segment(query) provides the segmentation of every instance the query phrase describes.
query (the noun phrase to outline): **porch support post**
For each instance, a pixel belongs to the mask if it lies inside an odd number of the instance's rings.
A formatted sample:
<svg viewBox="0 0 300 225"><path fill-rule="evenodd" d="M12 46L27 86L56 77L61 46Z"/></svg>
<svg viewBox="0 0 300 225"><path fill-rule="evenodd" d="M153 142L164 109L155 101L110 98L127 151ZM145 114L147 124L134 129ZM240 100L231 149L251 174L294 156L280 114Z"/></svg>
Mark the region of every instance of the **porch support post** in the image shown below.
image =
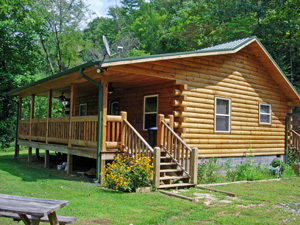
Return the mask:
<svg viewBox="0 0 300 225"><path fill-rule="evenodd" d="M71 86L70 104L70 108L69 121L69 135L68 146L71 147L72 131L72 117L75 116L76 97L76 84L72 83Z"/></svg>
<svg viewBox="0 0 300 225"><path fill-rule="evenodd" d="M104 184L105 172L105 166L106 160L101 160L100 169L101 173L102 172L100 176L100 184Z"/></svg>
<svg viewBox="0 0 300 225"><path fill-rule="evenodd" d="M71 175L72 174L73 162L73 155L69 154L67 154L67 175Z"/></svg>
<svg viewBox="0 0 300 225"><path fill-rule="evenodd" d="M18 144L19 130L20 123L22 111L22 99L20 96L19 99L17 113L17 117L16 132L15 147L15 154L14 158L15 158L19 157L19 153L20 147Z"/></svg>
<svg viewBox="0 0 300 225"><path fill-rule="evenodd" d="M154 167L153 170L154 174L153 175L153 183L155 186L155 188L158 188L160 183L160 161L161 153L161 149L160 147L156 147L154 148L153 163Z"/></svg>
<svg viewBox="0 0 300 225"><path fill-rule="evenodd" d="M50 158L49 154L49 150L45 150L45 155L44 166L45 168L49 168L49 156Z"/></svg>
<svg viewBox="0 0 300 225"><path fill-rule="evenodd" d="M29 138L29 142L31 142L32 130L32 121L34 118L34 110L35 100L35 96L34 93L31 97L30 112L30 123ZM32 147L29 147L28 152L28 162L32 162Z"/></svg>
<svg viewBox="0 0 300 225"><path fill-rule="evenodd" d="M29 136L29 140L31 143L32 129L32 121L34 118L34 108L35 100L35 96L34 93L31 97L30 112L30 123Z"/></svg>
<svg viewBox="0 0 300 225"><path fill-rule="evenodd" d="M162 134L163 136L163 130L162 121L164 121L164 115L162 114L158 114L157 121L157 145L160 149L161 147L163 143L162 142L163 138Z"/></svg>
<svg viewBox="0 0 300 225"><path fill-rule="evenodd" d="M102 85L103 89L102 104L102 138L101 151L106 151L106 139L107 121L107 111L108 93L108 78L107 76L103 76Z"/></svg>
<svg viewBox="0 0 300 225"><path fill-rule="evenodd" d="M37 159L40 158L39 152L39 148L36 148L36 157Z"/></svg>
<svg viewBox="0 0 300 225"><path fill-rule="evenodd" d="M32 162L32 147L29 147L28 150L28 162Z"/></svg>
<svg viewBox="0 0 300 225"><path fill-rule="evenodd" d="M45 139L46 144L48 144L49 130L49 119L51 118L52 110L52 90L51 88L48 92L48 101L47 114L47 118L46 133L46 141Z"/></svg>
<svg viewBox="0 0 300 225"><path fill-rule="evenodd" d="M190 158L190 170L191 180L192 184L197 185L197 181L198 165L198 148L194 147L196 148L192 148L192 150Z"/></svg>

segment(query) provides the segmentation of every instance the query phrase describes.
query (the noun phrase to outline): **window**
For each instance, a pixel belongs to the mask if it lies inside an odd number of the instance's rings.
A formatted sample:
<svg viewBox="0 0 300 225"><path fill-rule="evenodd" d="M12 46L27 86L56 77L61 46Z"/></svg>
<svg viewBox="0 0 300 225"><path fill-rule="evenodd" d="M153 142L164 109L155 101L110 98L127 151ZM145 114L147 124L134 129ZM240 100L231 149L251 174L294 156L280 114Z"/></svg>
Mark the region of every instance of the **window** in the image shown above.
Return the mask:
<svg viewBox="0 0 300 225"><path fill-rule="evenodd" d="M120 114L119 105L119 100L113 99L115 100L110 100L109 103L109 109L108 111L109 115L118 115Z"/></svg>
<svg viewBox="0 0 300 225"><path fill-rule="evenodd" d="M261 102L259 110L259 123L262 124L271 124L271 105L269 104L262 104Z"/></svg>
<svg viewBox="0 0 300 225"><path fill-rule="evenodd" d="M230 132L230 99L224 98L216 97L215 106L215 132Z"/></svg>
<svg viewBox="0 0 300 225"><path fill-rule="evenodd" d="M85 104L80 104L79 107L79 116L86 116L87 114L87 103L83 103Z"/></svg>
<svg viewBox="0 0 300 225"><path fill-rule="evenodd" d="M143 123L144 121L143 128L144 130L148 130L147 129L152 127L156 127L157 121L157 111L158 101L158 97L159 96L155 95L144 96L144 116Z"/></svg>

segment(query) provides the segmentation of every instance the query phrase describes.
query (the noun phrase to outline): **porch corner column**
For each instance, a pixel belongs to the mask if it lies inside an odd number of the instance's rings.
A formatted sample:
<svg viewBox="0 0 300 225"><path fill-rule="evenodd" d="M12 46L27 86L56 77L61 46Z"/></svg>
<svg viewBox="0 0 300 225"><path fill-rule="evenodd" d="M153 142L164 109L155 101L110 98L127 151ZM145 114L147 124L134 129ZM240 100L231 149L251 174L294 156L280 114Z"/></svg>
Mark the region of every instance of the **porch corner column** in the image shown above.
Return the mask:
<svg viewBox="0 0 300 225"><path fill-rule="evenodd" d="M72 83L71 86L70 104L70 108L69 121L69 135L68 146L71 147L72 143L71 145L72 133L72 117L75 116L76 99L76 84L74 83Z"/></svg>
<svg viewBox="0 0 300 225"><path fill-rule="evenodd" d="M18 143L19 134L20 128L20 123L22 111L22 99L23 98L19 97L18 107L17 116L16 132L15 147L15 154L14 158L15 158L19 157L19 153L20 147Z"/></svg>
<svg viewBox="0 0 300 225"><path fill-rule="evenodd" d="M34 115L35 101L35 95L34 93L31 97L30 112L30 123L29 138L29 142L31 142L32 138L32 120L34 119ZM32 147L29 147L28 154L28 162L32 162Z"/></svg>
<svg viewBox="0 0 300 225"><path fill-rule="evenodd" d="M51 88L48 92L48 101L47 114L47 118L46 133L46 141L45 139L46 144L48 144L49 130L49 119L51 118L52 110L52 90Z"/></svg>
<svg viewBox="0 0 300 225"><path fill-rule="evenodd" d="M108 94L108 78L105 74L103 77L102 84L103 89L102 104L102 138L101 151L106 151L106 138L107 120L107 112Z"/></svg>

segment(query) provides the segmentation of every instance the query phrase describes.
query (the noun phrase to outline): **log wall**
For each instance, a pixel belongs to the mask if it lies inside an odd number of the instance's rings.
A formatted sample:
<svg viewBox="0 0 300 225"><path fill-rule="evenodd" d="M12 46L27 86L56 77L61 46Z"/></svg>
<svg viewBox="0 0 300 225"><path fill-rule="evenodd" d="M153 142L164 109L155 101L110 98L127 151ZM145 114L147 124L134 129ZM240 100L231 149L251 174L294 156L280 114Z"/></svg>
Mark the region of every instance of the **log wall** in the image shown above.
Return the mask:
<svg viewBox="0 0 300 225"><path fill-rule="evenodd" d="M127 89L122 90L124 91L118 92L117 91L113 94L109 95L109 99L118 99L120 104L120 111L126 111L128 120L141 135L148 141L148 136L147 131L143 131L143 114L144 100L144 96L158 94L158 113L166 115L172 114L174 110L172 103L174 99L174 93L175 87L174 81L166 81L165 83L161 83L154 85L147 86L146 84L142 84L138 87Z"/></svg>
<svg viewBox="0 0 300 225"><path fill-rule="evenodd" d="M125 87L121 90L117 90L112 94L108 94L108 100L112 100L114 99L119 100L120 107L120 111L127 111L128 120L141 135L148 141L148 136L147 131L143 131L143 118L144 96L158 94L158 113L163 114L166 116L172 114L173 114L174 108L172 104L174 99L174 89L180 85L176 86L174 81L168 81L167 79L165 83L160 83L153 85L141 84L140 86L127 89ZM98 95L96 94L91 95L87 94L86 96L78 97L76 100L76 115L80 114L79 113L79 104L87 103L87 107L88 115L97 115L98 107Z"/></svg>
<svg viewBox="0 0 300 225"><path fill-rule="evenodd" d="M263 65L254 56L244 49L235 54L228 55L197 58L192 58L172 60L173 67L178 67L176 79L177 84L185 84L185 88L181 93L181 98L173 103L177 110L174 113L175 117L175 121L179 123L179 127L178 131L185 142L191 147L197 147L199 150L199 157L218 157L241 156L251 152L255 155L265 155L284 154L285 150L285 119L288 108L287 103L287 99L270 74L265 70ZM214 131L215 122L214 118L215 102L215 97L223 97L231 99L231 129L230 133L218 133ZM259 124L259 103L271 104L272 108L272 121L271 125ZM187 69L182 71L183 66Z"/></svg>

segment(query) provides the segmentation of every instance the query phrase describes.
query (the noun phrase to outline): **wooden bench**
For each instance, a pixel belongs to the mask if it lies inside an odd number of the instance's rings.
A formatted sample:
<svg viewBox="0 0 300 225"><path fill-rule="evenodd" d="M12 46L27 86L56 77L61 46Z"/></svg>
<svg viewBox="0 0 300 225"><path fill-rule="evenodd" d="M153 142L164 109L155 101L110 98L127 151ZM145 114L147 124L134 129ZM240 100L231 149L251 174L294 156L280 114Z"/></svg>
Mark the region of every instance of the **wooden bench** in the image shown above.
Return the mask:
<svg viewBox="0 0 300 225"><path fill-rule="evenodd" d="M64 216L57 216L57 217L59 224L73 224L77 219L76 217ZM20 221L22 220L18 214L17 213L13 213L0 211L0 216L4 217L11 218L16 221ZM40 222L49 222L49 220L47 216L40 218ZM28 219L31 219L31 216L29 215L27 215Z"/></svg>

